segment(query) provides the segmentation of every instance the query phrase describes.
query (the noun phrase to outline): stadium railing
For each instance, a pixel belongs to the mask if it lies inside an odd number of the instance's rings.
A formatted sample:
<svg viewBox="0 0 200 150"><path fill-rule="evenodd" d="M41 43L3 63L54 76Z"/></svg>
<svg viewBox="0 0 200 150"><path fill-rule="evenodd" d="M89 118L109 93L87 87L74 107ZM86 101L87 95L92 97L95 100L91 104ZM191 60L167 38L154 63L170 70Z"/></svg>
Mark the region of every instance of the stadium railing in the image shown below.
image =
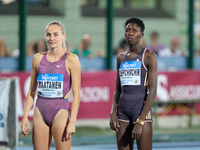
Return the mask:
<svg viewBox="0 0 200 150"><path fill-rule="evenodd" d="M158 71L169 70L182 70L187 69L187 57L157 57L158 65ZM106 68L106 58L99 57L95 57L91 59L89 59L85 57L79 57L80 62L82 71L94 71L105 70ZM6 57L0 59L0 72L9 72L18 71L19 64L18 63L18 58L10 58ZM25 71L31 71L32 63L32 57L27 57L26 60L26 66ZM194 69L200 69L200 57L195 57L194 60ZM113 56L112 59L112 70L116 70L116 56Z"/></svg>
<svg viewBox="0 0 200 150"><path fill-rule="evenodd" d="M154 101L153 108L154 112L153 110L154 115L153 113L154 119L154 126L155 128L159 128L158 121L158 115L159 117L157 109L159 106L159 104L168 104L168 106L170 105L179 105L180 112L182 111L182 115L183 114L185 115L186 113L189 117L188 127L190 128L192 127L193 117L195 114L195 109L194 111L195 103L200 103L200 100L177 100L175 101L172 100L168 101ZM190 106L184 106L184 108L181 107L183 106L180 106L180 104L182 105L183 103L183 105L188 104L190 104ZM189 110L189 111L188 115L185 110L187 110L185 109ZM173 107L175 106L171 106Z"/></svg>

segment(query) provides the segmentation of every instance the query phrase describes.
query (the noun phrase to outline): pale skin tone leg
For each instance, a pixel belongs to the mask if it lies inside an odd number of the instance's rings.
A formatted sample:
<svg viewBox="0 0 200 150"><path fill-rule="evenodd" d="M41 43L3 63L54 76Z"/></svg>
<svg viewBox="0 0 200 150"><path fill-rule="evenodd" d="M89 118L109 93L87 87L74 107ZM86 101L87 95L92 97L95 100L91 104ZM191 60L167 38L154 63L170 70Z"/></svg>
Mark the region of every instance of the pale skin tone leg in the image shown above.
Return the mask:
<svg viewBox="0 0 200 150"><path fill-rule="evenodd" d="M63 136L65 136L64 134L69 120L68 119L69 113L67 110L63 109L60 110L56 115L54 119L52 127L50 128L46 125L38 108L36 106L34 114L33 127L33 144L34 150L49 150L51 145L52 137L53 136L55 143L56 150L70 150L71 148L71 136L69 140L65 141L63 141ZM36 131L41 131L39 132Z"/></svg>
<svg viewBox="0 0 200 150"><path fill-rule="evenodd" d="M34 150L49 150L50 148L52 137L49 126L47 126L43 120L42 116L38 108L36 107L34 112L33 121L33 133L32 137L33 135L32 141L33 139L33 146Z"/></svg>
<svg viewBox="0 0 200 150"><path fill-rule="evenodd" d="M56 150L71 150L71 136L70 139L66 141L63 139L66 135L65 136L66 132L65 131L67 127L69 120L69 114L68 110L62 109L56 114L56 115L54 119L53 124L51 129L52 133L55 143Z"/></svg>

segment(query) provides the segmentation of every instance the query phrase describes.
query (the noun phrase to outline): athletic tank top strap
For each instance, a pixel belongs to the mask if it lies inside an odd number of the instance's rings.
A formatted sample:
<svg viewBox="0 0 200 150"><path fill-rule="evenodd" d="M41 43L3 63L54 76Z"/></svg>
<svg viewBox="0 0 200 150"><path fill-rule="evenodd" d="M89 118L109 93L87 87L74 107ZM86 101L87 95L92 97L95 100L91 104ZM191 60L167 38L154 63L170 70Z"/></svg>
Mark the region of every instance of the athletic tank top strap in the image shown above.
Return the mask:
<svg viewBox="0 0 200 150"><path fill-rule="evenodd" d="M128 56L128 52L127 50L124 54L124 59L123 57L122 62L127 61L143 61L143 56L145 50L146 50L144 47L136 57L130 58Z"/></svg>
<svg viewBox="0 0 200 150"><path fill-rule="evenodd" d="M121 61L121 64L124 60L124 57L127 56L128 51L122 53L124 54L124 55Z"/></svg>
<svg viewBox="0 0 200 150"><path fill-rule="evenodd" d="M67 54L70 52L66 51L64 55L60 58L59 63L61 62L65 63Z"/></svg>

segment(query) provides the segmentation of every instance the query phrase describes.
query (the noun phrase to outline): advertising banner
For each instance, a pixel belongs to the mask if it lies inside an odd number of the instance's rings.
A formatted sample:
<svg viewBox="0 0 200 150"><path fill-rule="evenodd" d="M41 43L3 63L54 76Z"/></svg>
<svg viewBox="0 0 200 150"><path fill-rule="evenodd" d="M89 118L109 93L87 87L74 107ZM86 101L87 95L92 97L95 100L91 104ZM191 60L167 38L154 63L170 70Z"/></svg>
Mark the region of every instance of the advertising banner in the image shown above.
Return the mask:
<svg viewBox="0 0 200 150"><path fill-rule="evenodd" d="M78 118L86 119L93 118L109 118L112 102L113 96L115 89L116 71L100 71L96 72L81 72L81 99L79 111ZM200 100L200 82L199 78L200 74L200 71L185 70L187 71L167 72L158 72L158 81L157 94L156 101L176 101L185 100L189 101L194 100ZM0 78L6 77L7 78L16 78L18 82L16 86L17 110L20 121L23 114L26 98L29 88L30 84L31 72L15 72L17 73L0 74ZM30 118L32 117L34 108L35 107L35 103L29 114ZM74 100L73 99L73 95L71 90L70 93L70 101Z"/></svg>
<svg viewBox="0 0 200 150"><path fill-rule="evenodd" d="M162 101L181 101L185 100L189 101L194 100L200 100L200 81L199 79L200 75L200 71L196 71L189 70L185 71L169 72L159 72L158 75L157 97L156 101L157 100Z"/></svg>

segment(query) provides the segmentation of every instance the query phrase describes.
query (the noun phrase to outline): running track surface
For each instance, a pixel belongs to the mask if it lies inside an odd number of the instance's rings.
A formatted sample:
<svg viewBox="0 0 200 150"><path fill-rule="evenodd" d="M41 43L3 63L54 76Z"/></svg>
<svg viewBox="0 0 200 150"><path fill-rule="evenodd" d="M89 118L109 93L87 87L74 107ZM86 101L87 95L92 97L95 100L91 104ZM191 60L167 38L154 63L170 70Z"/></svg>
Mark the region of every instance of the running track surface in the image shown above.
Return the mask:
<svg viewBox="0 0 200 150"><path fill-rule="evenodd" d="M198 141L193 141L191 142L161 142L153 143L153 150L200 150L200 142ZM76 146L72 146L72 150L117 150L117 146L113 144L107 144L103 145L84 145ZM18 150L32 150L32 147L18 147ZM137 150L137 147L135 143L134 146L134 150ZM51 149L49 150L56 150L55 147L51 147Z"/></svg>

